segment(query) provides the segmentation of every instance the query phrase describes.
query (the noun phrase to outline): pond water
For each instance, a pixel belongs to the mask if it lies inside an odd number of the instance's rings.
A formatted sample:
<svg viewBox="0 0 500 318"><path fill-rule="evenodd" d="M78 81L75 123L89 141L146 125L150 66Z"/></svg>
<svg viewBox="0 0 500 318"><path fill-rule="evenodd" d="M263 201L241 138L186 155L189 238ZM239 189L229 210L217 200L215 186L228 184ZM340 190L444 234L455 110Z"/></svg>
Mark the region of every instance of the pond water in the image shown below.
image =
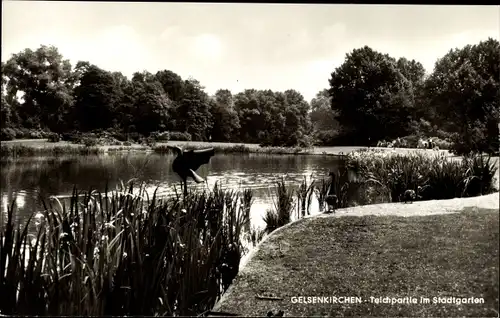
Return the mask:
<svg viewBox="0 0 500 318"><path fill-rule="evenodd" d="M27 157L1 163L0 181L1 213L5 215L9 204L16 199L16 219L21 220L28 218L32 213L43 209L40 198L55 196L62 198L71 195L74 184L80 190L96 189L103 192L107 181L109 190L114 189L121 183L137 177L137 182L146 182L151 192L158 186L158 195L172 195L174 185L180 190L180 180L170 167L175 156L152 153L135 152L133 153L112 153L95 156L41 157ZM250 214L252 226L263 228L265 224L263 218L267 208L272 206L276 182L284 176L286 183L296 188L306 176L308 183L312 178L316 180L328 177L328 172L339 164L339 158L331 156L248 154L216 154L207 165L201 166L197 173L206 179L210 190L217 181L225 189L253 189L254 202ZM312 214L319 212L317 201L314 197L311 209ZM206 188L206 183L196 184L191 180L188 187Z"/></svg>

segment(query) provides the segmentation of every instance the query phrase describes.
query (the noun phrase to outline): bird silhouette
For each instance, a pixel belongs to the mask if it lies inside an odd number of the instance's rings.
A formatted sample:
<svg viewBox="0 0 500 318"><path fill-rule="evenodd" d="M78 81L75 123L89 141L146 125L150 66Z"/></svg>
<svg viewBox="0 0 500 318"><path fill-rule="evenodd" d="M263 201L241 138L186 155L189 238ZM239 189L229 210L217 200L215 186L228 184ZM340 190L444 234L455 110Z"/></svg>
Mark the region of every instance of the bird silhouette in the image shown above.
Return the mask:
<svg viewBox="0 0 500 318"><path fill-rule="evenodd" d="M420 199L422 197L419 195L423 188L420 186L418 186L416 191L412 189L407 189L402 196L402 201L405 203L409 202L412 203L418 198Z"/></svg>
<svg viewBox="0 0 500 318"><path fill-rule="evenodd" d="M215 152L213 148L202 149L198 150L191 150L183 151L180 147L176 146L166 146L176 152L177 155L172 164L172 168L174 172L178 174L182 181L184 190L184 196L187 196L187 178L190 177L197 183L200 183L205 181L203 178L196 174L195 170L196 171L201 165L209 163L211 157L214 156Z"/></svg>
<svg viewBox="0 0 500 318"><path fill-rule="evenodd" d="M328 212L333 211L337 208L338 200L336 193L335 174L334 172L330 172L329 175L331 178L331 183L330 183L325 201L327 204L328 208Z"/></svg>

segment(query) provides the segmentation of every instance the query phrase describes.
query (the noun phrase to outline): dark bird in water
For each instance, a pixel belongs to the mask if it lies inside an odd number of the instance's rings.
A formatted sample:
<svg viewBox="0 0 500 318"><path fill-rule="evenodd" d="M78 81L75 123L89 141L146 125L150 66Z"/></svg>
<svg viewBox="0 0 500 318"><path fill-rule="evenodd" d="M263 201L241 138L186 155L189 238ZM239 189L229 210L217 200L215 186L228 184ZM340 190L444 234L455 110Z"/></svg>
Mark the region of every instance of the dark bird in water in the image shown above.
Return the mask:
<svg viewBox="0 0 500 318"><path fill-rule="evenodd" d="M198 150L193 150L183 151L180 147L176 146L166 146L170 149L174 150L177 155L172 164L173 171L179 175L182 181L184 190L184 196L187 196L187 178L190 177L197 183L200 183L205 181L203 178L196 174L195 170L196 171L201 165L209 163L211 157L214 156L215 152L213 148L210 148Z"/></svg>
<svg viewBox="0 0 500 318"><path fill-rule="evenodd" d="M335 173L330 171L329 175L331 178L331 183L330 183L325 201L327 204L328 208L328 212L335 211L336 207L337 209L338 199L336 193Z"/></svg>

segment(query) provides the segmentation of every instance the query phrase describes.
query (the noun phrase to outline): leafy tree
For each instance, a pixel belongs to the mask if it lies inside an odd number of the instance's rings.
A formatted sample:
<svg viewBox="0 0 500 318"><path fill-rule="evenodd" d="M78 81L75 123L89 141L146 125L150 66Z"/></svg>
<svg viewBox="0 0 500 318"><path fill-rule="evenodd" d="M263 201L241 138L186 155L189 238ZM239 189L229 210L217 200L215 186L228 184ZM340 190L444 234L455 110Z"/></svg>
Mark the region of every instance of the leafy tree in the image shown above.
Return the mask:
<svg viewBox="0 0 500 318"><path fill-rule="evenodd" d="M105 129L112 127L116 112L115 108L121 96L116 89L115 79L112 74L94 65L90 65L85 62L77 62L76 70L81 76L79 79L79 85L75 89L75 113L82 131L89 131L97 129Z"/></svg>
<svg viewBox="0 0 500 318"><path fill-rule="evenodd" d="M64 128L65 117L73 102L71 93L75 83L70 62L62 57L56 47L43 45L35 51L28 49L14 55L2 66L2 78L6 85L6 100L12 106L18 95L22 95L22 100L16 108L16 112L25 127L32 128L48 128L56 132Z"/></svg>
<svg viewBox="0 0 500 318"><path fill-rule="evenodd" d="M353 143L365 143L385 138L397 137L402 134L406 134L414 105L414 96L410 81L406 79L398 68L394 59L388 56L375 51L366 46L346 54L346 61L331 74L329 93L332 99L332 109L338 112L338 119L347 130Z"/></svg>
<svg viewBox="0 0 500 318"><path fill-rule="evenodd" d="M410 82L414 88L417 88L424 83L426 72L425 74L425 69L421 63L414 60L410 61L404 57L397 60L397 66L400 71L405 78L410 81Z"/></svg>
<svg viewBox="0 0 500 318"><path fill-rule="evenodd" d="M134 98L134 111L132 112L135 116L133 122L138 132L142 134L148 134L155 131L165 130L169 117L169 113L172 107L172 102L165 93L160 82L153 76L149 77L148 74L143 74L142 81L141 83L136 77L133 81L135 91Z"/></svg>
<svg viewBox="0 0 500 318"><path fill-rule="evenodd" d="M183 132L187 132L191 135L193 140L200 141L206 141L213 126L213 120L210 111L209 96L204 92L203 88L197 80L191 78L184 82L184 92L183 97L176 109L175 114L177 121L177 129Z"/></svg>
<svg viewBox="0 0 500 318"><path fill-rule="evenodd" d="M498 41L491 38L476 45L468 45L460 49L451 50L444 56L436 62L434 71L426 83L426 88L430 96L431 103L436 109L436 113L446 130L456 133L455 137L456 151L460 153L472 151L498 152L498 126L500 93L500 46Z"/></svg>
<svg viewBox="0 0 500 318"><path fill-rule="evenodd" d="M5 96L2 92L1 98L0 115L0 126L3 127L8 128L6 127L11 127L12 121L11 123L12 117L12 110L10 105L6 100Z"/></svg>
<svg viewBox="0 0 500 318"><path fill-rule="evenodd" d="M226 89L219 89L211 99L211 111L213 118L213 125L211 133L211 137L213 141L225 142L230 141L236 141L235 136L240 128L238 113L234 109L234 104L232 95L230 91Z"/></svg>
<svg viewBox="0 0 500 318"><path fill-rule="evenodd" d="M168 96L170 100L177 102L181 100L183 96L184 82L181 77L177 74L171 71L167 70L162 70L155 74L156 79L160 82L165 92Z"/></svg>
<svg viewBox="0 0 500 318"><path fill-rule="evenodd" d="M257 143L268 138L268 133L271 129L266 130L265 128L270 124L268 120L271 116L270 114L266 114L263 108L266 101L270 96L269 91L267 95L264 91L258 91L254 89L247 89L242 92L235 95L234 100L235 109L238 113L241 128L240 131L240 138L242 142Z"/></svg>
<svg viewBox="0 0 500 318"><path fill-rule="evenodd" d="M315 137L320 145L332 145L340 127L339 122L335 119L338 115L331 107L331 98L327 89L324 89L316 94L315 98L311 99L311 110L310 117Z"/></svg>

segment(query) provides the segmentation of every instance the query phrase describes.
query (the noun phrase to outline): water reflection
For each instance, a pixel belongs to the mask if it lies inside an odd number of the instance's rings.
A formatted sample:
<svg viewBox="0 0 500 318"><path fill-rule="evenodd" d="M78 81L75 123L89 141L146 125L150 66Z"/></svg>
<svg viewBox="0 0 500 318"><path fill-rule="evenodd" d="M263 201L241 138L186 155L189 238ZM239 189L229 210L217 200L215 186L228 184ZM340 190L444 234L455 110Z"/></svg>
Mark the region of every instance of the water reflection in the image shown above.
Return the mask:
<svg viewBox="0 0 500 318"><path fill-rule="evenodd" d="M139 182L147 182L150 194L158 187L158 195L169 195L173 193L173 185L179 188L180 180L170 167L175 156L150 153L122 153L96 156L42 157L28 158L20 158L13 161L1 163L0 182L1 206L2 214L6 213L8 205L16 198L16 219L25 219L34 212L42 209L41 199L56 196L61 198L70 196L75 184L79 190L96 189L103 192L107 183L110 190L120 184L134 178ZM313 178L326 177L329 170L335 167L336 161L335 157L255 154L218 154L213 157L208 165L204 165L198 170L198 174L207 179L207 184L195 184L191 181L189 186L198 188L213 187L217 181L224 189L241 189L252 188L254 195L254 203L251 210L251 219L253 226L263 226L263 217L267 208L271 206L275 183L285 176L287 183L296 187L306 177L308 182ZM313 200L312 212L317 211L317 202Z"/></svg>

